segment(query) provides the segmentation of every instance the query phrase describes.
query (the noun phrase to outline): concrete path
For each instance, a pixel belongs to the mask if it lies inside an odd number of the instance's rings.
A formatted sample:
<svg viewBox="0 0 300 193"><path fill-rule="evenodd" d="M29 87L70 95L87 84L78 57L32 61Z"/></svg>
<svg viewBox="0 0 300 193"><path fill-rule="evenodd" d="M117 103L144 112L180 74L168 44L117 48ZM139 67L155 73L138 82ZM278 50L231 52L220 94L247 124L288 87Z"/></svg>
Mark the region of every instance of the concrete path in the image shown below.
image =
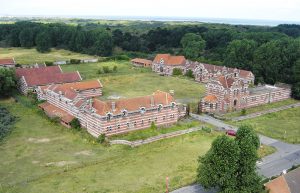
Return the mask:
<svg viewBox="0 0 300 193"><path fill-rule="evenodd" d="M258 173L268 178L276 175L280 175L283 170L290 169L294 165L300 165L300 145L295 145L282 142L278 140L274 139L261 135L259 135L260 139L263 144L275 147L277 150L275 153L265 157L257 164ZM230 129L237 130L237 128L214 118L206 115L201 115L191 114L192 117L196 119L213 125L220 128ZM206 193L200 185L196 185L187 186L176 190L171 193ZM210 193L212 192L207 192Z"/></svg>
<svg viewBox="0 0 300 193"><path fill-rule="evenodd" d="M258 112L249 114L248 115L236 117L231 119L231 120L235 121L239 121L243 120L257 117L263 115L276 112L284 110L295 107L300 107L300 103L294 103L296 104L292 104L279 107L270 109L268 110Z"/></svg>

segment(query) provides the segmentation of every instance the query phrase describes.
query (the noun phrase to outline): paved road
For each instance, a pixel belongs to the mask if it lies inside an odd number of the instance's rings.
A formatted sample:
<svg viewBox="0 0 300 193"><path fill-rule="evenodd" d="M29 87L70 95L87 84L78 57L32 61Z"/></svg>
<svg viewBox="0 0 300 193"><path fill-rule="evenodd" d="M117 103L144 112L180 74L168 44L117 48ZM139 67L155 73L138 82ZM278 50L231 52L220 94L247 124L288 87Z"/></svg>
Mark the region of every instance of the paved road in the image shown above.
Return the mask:
<svg viewBox="0 0 300 193"><path fill-rule="evenodd" d="M300 164L300 145L287 144L278 140L274 139L261 135L259 135L260 139L263 144L275 147L278 150L274 154L264 157L261 162L257 164L258 169L258 173L266 177L271 177L280 174L283 170L291 168L294 165ZM192 117L196 119L213 125L220 128L230 129L237 130L237 128L214 118L206 115L201 115L191 114ZM176 190L171 193L212 193L212 191L205 192L201 186L197 185L190 185L192 186L187 186L177 190Z"/></svg>
<svg viewBox="0 0 300 193"><path fill-rule="evenodd" d="M300 103L295 103L297 104L292 104L279 107L270 109L268 110L262 111L255 113L253 113L243 116L232 118L233 121L239 121L243 120L257 117L263 115L276 112L284 110L291 108L298 107L300 107Z"/></svg>

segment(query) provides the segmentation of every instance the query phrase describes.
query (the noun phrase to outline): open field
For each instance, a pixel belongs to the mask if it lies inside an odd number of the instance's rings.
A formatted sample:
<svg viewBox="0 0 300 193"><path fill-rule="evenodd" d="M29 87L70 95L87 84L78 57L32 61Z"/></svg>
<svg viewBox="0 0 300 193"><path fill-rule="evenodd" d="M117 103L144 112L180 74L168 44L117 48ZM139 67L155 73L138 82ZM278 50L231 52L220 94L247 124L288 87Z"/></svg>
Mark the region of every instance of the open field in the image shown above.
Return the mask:
<svg viewBox="0 0 300 193"><path fill-rule="evenodd" d="M246 109L246 113L244 114L243 115L241 111L237 111L230 113L228 113L223 116L226 118L232 118L241 116L246 115L253 113L254 113L267 110L274 108L275 108L287 105L298 103L300 101L293 99L287 99L289 100L278 101L280 102L271 103L264 105L259 106Z"/></svg>
<svg viewBox="0 0 300 193"><path fill-rule="evenodd" d="M182 102L198 102L205 92L205 88L203 84L197 83L194 80L183 77L172 77L160 76L154 73L148 68L136 68L132 67L131 63L127 61L107 61L109 62L92 63L88 64L70 65L63 65L62 68L65 72L77 70L79 71L84 79L94 79L98 78L102 82L103 86L103 97L101 98L107 99L107 97L114 95L122 97L131 97L147 95L152 94L155 90L160 90L168 92L170 90L175 90L175 98ZM109 66L112 70L113 66L117 66L118 71L114 73L102 74L97 74L97 71L104 66Z"/></svg>
<svg viewBox="0 0 300 193"><path fill-rule="evenodd" d="M52 123L44 116L37 112L36 107L31 106L26 103L27 99L25 99L16 104L13 100L1 100L0 104L6 106L15 115L20 117L11 135L6 138L4 142L0 147L0 177L0 192L163 192L166 175L170 177L172 189L191 183L195 180L197 161L198 156L204 154L209 148L212 141L218 134L214 132L210 134L201 131L174 138L164 140L136 148L130 148L126 146L117 146L105 147L94 142L80 133L72 131L59 125ZM11 183L10 189L6 186Z"/></svg>
<svg viewBox="0 0 300 193"><path fill-rule="evenodd" d="M258 117L238 122L230 122L228 123L238 125L245 124L249 124L253 126L257 132L267 136L291 143L300 143L300 109L298 106L297 108L293 108L274 113L268 114Z"/></svg>
<svg viewBox="0 0 300 193"><path fill-rule="evenodd" d="M20 64L28 64L43 63L46 61L52 61L52 62L60 60L79 59L95 58L94 57L94 56L87 55L73 52L67 50L59 49L60 50L55 49L51 49L51 52L47 53L43 53L37 52L35 48L30 49L18 48L0 48L0 58L15 58L16 62Z"/></svg>

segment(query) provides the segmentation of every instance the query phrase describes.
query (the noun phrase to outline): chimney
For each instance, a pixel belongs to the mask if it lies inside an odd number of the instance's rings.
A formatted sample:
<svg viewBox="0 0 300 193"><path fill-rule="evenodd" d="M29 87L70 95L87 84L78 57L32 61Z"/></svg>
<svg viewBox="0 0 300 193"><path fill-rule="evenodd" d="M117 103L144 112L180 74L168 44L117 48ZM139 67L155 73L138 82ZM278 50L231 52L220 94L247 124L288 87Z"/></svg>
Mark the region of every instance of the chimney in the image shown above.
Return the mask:
<svg viewBox="0 0 300 193"><path fill-rule="evenodd" d="M115 102L114 101L112 102L111 103L112 112L115 112L116 108L115 110Z"/></svg>
<svg viewBox="0 0 300 193"><path fill-rule="evenodd" d="M155 96L151 95L151 105L153 108L154 104L154 97Z"/></svg>

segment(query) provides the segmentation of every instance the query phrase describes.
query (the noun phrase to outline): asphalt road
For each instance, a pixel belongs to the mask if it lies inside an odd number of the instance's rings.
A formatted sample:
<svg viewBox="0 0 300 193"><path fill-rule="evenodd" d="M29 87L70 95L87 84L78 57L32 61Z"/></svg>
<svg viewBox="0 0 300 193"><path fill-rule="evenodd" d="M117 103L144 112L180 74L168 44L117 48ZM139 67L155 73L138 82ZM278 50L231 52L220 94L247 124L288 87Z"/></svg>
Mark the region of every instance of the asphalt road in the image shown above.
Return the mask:
<svg viewBox="0 0 300 193"><path fill-rule="evenodd" d="M276 175L280 175L284 169L285 170L290 169L294 165L300 165L300 145L296 145L285 143L275 139L261 135L259 135L261 143L267 145L275 147L277 150L275 153L265 157L257 165L258 173L263 176L268 177L268 178ZM231 129L233 130L237 130L237 128L233 126L227 124L219 120L214 118L207 115L201 115L191 114L192 117L196 119L213 125L219 128L225 128L225 130ZM215 193L212 191L206 191L199 185L191 185L176 190L171 193Z"/></svg>

